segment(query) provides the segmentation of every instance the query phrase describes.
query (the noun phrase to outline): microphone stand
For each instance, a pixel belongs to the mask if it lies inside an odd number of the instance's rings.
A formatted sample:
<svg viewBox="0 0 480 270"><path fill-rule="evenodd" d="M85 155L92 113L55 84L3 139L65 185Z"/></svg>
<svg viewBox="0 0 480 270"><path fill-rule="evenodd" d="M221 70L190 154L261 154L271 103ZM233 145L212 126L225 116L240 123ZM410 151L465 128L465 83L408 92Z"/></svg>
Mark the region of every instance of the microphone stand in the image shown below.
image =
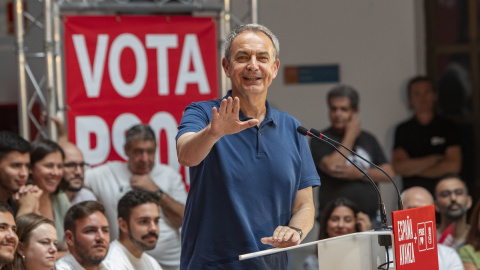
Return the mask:
<svg viewBox="0 0 480 270"><path fill-rule="evenodd" d="M397 195L397 206L398 210L403 210L403 203L401 199L400 193L398 188L394 181L388 173L387 173L381 168L372 162L366 159L341 143L330 138L325 135L319 131L315 129L311 128L310 132L315 135L321 140L325 142L330 141L328 142L336 143L336 144L341 146L352 154L358 157L369 164L377 169L386 175L393 185L396 191Z"/></svg>
<svg viewBox="0 0 480 270"><path fill-rule="evenodd" d="M300 125L297 129L298 132L303 135L312 137L322 141L330 145L350 163L356 168L368 179L375 189L377 194L378 199L380 208L381 220L381 228L378 229L388 229L387 218L386 213L386 209L380 194L380 192L377 186L367 173L347 157L336 147L330 142L322 139L309 131L304 127Z"/></svg>
<svg viewBox="0 0 480 270"><path fill-rule="evenodd" d="M376 184L364 170L359 167L352 161L341 152L337 147L327 140L320 137L307 130L304 126L299 126L296 131L305 136L309 136L324 142L330 145L350 163L356 168L368 179L375 189L376 191L379 203L381 219L381 228L375 228L374 231L391 231L392 229L388 225L385 205L383 201L379 190ZM378 244L385 247L386 249L393 244L390 235L378 235Z"/></svg>

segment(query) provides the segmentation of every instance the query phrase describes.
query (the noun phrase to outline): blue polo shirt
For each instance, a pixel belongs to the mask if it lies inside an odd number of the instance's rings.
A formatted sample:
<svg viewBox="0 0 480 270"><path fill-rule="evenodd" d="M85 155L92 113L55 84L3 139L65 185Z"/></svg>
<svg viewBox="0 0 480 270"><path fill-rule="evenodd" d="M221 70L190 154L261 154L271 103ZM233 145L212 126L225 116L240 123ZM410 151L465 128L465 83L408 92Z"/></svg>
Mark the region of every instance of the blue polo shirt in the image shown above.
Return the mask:
<svg viewBox="0 0 480 270"><path fill-rule="evenodd" d="M286 269L288 264L287 254L284 252L242 261L237 260L239 255L273 248L260 242L260 238L271 236L276 227L288 225L290 220L292 207L298 190L321 184L315 168L306 138L297 133L296 129L300 124L296 119L286 113L273 109L267 101L266 117L259 127L253 127L238 133L222 137L213 147L205 159L198 165L190 168L190 189L187 199L182 230L182 242L181 269L262 269ZM179 127L177 138L187 132L200 132L211 122L211 111L214 106L219 108L222 99L193 103L187 107ZM245 115L240 111L240 120L246 120ZM225 98L232 95L230 90Z"/></svg>

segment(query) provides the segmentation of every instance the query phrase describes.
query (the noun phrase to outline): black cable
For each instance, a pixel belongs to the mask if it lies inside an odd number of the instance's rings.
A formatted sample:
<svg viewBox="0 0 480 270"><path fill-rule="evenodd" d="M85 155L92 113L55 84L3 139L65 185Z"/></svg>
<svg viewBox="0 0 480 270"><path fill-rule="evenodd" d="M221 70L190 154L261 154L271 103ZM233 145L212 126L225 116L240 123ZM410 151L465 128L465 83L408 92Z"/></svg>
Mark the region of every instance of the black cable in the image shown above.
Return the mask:
<svg viewBox="0 0 480 270"><path fill-rule="evenodd" d="M389 251L387 246L385 246L386 253L387 257L387 262L380 265L379 265L377 269L382 270L388 270L391 263L393 263L393 261L390 261L389 255ZM382 268L385 266L386 266L386 268Z"/></svg>

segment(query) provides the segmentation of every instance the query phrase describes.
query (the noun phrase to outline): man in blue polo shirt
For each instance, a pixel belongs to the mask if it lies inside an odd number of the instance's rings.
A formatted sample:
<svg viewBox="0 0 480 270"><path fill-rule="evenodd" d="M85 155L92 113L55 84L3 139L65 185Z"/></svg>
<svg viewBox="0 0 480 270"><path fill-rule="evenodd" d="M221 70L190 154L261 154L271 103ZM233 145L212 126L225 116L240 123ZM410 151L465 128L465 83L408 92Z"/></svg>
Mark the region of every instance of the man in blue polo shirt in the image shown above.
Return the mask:
<svg viewBox="0 0 480 270"><path fill-rule="evenodd" d="M237 260L239 255L275 247L285 247L298 245L313 226L315 213L311 188L320 184L308 146L307 139L296 132L299 122L290 115L272 108L266 100L267 90L279 69L279 42L268 28L255 24L238 27L226 37L225 54L222 64L225 73L232 83L232 90L222 99L191 104L186 109L180 125L177 137L177 150L179 163L190 168L191 185L186 205L182 233L181 269L287 269L288 255L283 252L241 261Z"/></svg>

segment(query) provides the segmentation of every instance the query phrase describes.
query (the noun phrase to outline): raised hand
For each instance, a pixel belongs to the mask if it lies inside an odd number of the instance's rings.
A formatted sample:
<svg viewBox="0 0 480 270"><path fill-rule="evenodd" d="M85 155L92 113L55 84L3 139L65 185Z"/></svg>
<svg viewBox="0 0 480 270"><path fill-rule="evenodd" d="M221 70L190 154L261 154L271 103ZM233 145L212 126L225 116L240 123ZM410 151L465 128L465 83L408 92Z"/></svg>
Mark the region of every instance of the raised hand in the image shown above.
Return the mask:
<svg viewBox="0 0 480 270"><path fill-rule="evenodd" d="M239 132L245 129L258 125L259 121L256 119L252 119L245 121L240 121L239 118L240 104L240 100L236 96L233 100L231 96L226 99L223 99L217 113L217 108L213 107L212 112L211 131L213 135L219 137L230 134L234 134Z"/></svg>

